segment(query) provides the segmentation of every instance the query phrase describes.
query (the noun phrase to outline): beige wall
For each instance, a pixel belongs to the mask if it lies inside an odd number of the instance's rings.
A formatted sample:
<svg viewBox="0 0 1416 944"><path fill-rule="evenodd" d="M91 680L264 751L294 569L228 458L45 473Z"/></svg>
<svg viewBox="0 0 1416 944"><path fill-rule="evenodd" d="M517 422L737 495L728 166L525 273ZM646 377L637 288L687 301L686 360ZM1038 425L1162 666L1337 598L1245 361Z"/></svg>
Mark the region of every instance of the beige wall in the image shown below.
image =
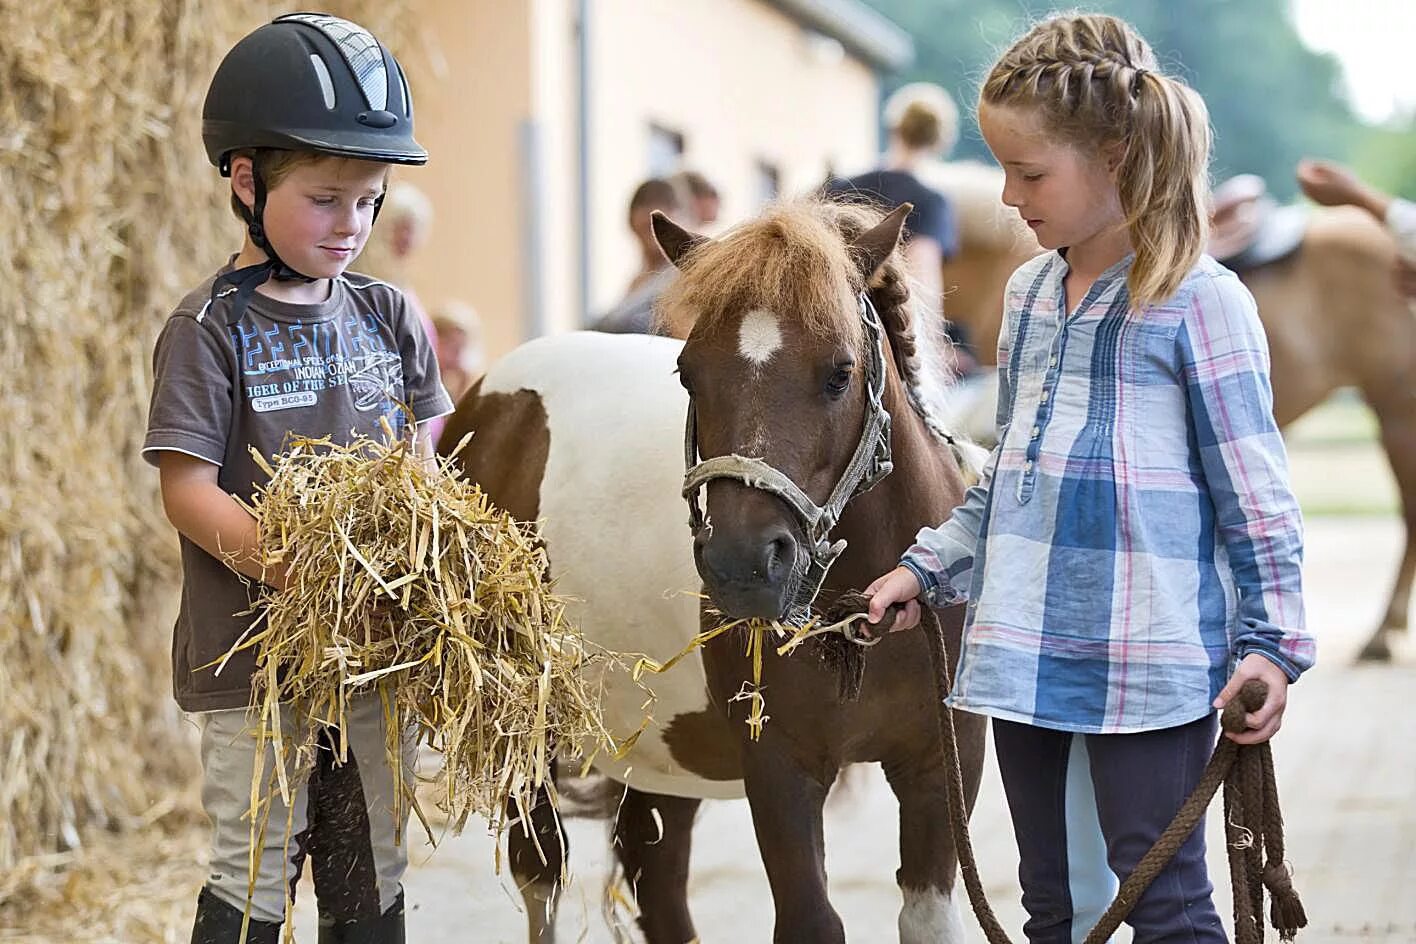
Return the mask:
<svg viewBox="0 0 1416 944"><path fill-rule="evenodd" d="M532 93L530 49L532 22L522 0L416 0L414 6L427 39L413 54L409 67L413 90L416 136L431 154L428 166L403 172L403 176L428 194L436 210L430 238L411 262L410 282L430 308L452 298L470 302L484 318L489 349L501 352L520 342L523 296L520 129L531 110Z"/></svg>
<svg viewBox="0 0 1416 944"><path fill-rule="evenodd" d="M759 158L781 169L783 193L795 193L818 186L829 167L854 170L866 166L875 154L878 93L874 72L854 58L824 59L801 25L759 0L677 0L649 3L638 0L594 0L592 133L592 217L597 227L591 249L592 310L598 311L616 301L638 266L638 253L624 221L628 198L647 173L649 125L653 121L685 135L685 164L706 173L724 196L722 222L730 224L756 212L754 166Z"/></svg>
<svg viewBox="0 0 1416 944"><path fill-rule="evenodd" d="M430 165L406 176L430 195L437 211L431 239L412 264L411 282L430 308L451 297L468 301L482 313L492 354L503 353L537 327L531 317L539 310L541 330L566 330L581 326L579 119L576 0L416 0L426 41L411 64L418 136L431 152ZM706 173L723 192L723 225L756 211L755 165L762 159L780 169L783 193L801 192L818 185L829 167L851 171L869 164L874 155L878 82L869 67L814 40L800 25L759 0L590 0L590 129L589 256L593 314L616 302L639 261L624 221L628 197L647 173L651 121L685 135L685 165Z"/></svg>

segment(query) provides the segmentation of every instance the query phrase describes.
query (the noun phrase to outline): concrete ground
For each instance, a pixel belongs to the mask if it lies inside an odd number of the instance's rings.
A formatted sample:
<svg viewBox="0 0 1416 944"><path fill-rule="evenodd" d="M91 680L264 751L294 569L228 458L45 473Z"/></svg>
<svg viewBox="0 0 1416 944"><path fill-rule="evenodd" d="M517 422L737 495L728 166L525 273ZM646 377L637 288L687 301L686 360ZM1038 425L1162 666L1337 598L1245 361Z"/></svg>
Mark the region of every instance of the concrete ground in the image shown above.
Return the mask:
<svg viewBox="0 0 1416 944"><path fill-rule="evenodd" d="M1290 860L1311 921L1301 944L1416 943L1416 723L1416 647L1403 638L1393 666L1353 666L1352 657L1380 616L1399 549L1400 526L1390 517L1322 517L1309 520L1306 570L1309 623L1320 639L1320 664L1293 689L1285 728L1274 742ZM406 889L409 906L408 939L423 944L524 942L526 923L508 876L494 876L492 842L480 834L446 838L435 851L417 843ZM850 792L833 796L826 827L832 899L853 941L894 941L900 898L894 883L898 835L893 798L875 768L862 768ZM691 903L702 941L747 944L771 940L771 903L745 803L705 802L695 831ZM558 941L593 944L616 940L600 909L609 856L603 823L573 820L569 826L575 879L564 898ZM973 834L988 895L1010 935L1021 940L1015 852L1000 787L991 764L973 820ZM1225 857L1214 815L1210 817L1211 863L1225 916L1229 910ZM312 897L307 886L298 907L297 933L301 941L314 941ZM965 920L971 942L983 940L970 913Z"/></svg>

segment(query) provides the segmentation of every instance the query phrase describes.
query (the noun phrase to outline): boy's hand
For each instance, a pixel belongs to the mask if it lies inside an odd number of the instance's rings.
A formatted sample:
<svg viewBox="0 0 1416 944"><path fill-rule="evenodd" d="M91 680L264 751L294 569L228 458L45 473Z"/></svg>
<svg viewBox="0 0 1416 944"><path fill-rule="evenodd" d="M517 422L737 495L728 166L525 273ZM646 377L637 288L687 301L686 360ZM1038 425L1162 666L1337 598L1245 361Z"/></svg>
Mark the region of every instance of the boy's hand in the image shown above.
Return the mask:
<svg viewBox="0 0 1416 944"><path fill-rule="evenodd" d="M1244 683L1252 679L1260 680L1268 686L1268 694L1264 703L1257 711L1245 715L1246 730L1240 734L1224 734L1236 743L1247 745L1258 744L1268 740L1279 730L1286 705L1286 698L1289 681L1285 673L1273 662L1261 654L1251 653L1241 660L1234 673L1212 705L1221 711L1233 698L1237 697Z"/></svg>
<svg viewBox="0 0 1416 944"><path fill-rule="evenodd" d="M903 608L890 627L889 632L906 630L918 625L921 617L920 605L917 598L922 591L918 580L908 568L901 566L871 583L864 592L870 599L867 617L869 624L878 624L887 609L894 604L903 604Z"/></svg>

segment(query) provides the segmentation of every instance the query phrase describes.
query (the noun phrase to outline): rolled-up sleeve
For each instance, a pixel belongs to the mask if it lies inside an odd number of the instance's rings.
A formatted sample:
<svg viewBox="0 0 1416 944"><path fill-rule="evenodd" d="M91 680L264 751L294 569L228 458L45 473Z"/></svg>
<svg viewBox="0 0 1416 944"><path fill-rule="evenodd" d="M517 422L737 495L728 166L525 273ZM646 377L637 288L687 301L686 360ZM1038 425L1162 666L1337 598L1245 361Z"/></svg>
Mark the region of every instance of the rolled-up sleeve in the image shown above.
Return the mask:
<svg viewBox="0 0 1416 944"><path fill-rule="evenodd" d="M1239 597L1238 626L1232 637L1232 652L1236 660L1256 651L1271 660L1293 681L1315 661L1315 639L1306 631L1301 581L1302 520L1290 483L1286 453L1274 416L1267 341L1251 294L1234 276L1227 274L1206 280L1197 290L1176 340L1199 456L1217 527Z"/></svg>

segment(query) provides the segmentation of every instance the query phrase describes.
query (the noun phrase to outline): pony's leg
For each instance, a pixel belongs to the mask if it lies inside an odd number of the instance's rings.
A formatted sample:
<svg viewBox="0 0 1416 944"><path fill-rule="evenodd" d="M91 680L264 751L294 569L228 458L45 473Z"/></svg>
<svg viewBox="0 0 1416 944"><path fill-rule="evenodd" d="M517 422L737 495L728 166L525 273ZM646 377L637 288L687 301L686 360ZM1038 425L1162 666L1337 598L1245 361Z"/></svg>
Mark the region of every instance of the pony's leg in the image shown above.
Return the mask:
<svg viewBox="0 0 1416 944"><path fill-rule="evenodd" d="M743 753L745 787L751 809L754 829L773 896L775 919L773 941L801 944L844 944L844 926L827 898L823 820L824 801L837 770L823 771L816 777L794 764L787 744L773 743L770 725L760 742L746 744Z"/></svg>
<svg viewBox="0 0 1416 944"><path fill-rule="evenodd" d="M1385 614L1381 624L1359 654L1361 660L1388 660L1391 654L1387 638L1388 631L1405 631L1408 627L1408 616L1416 567L1416 396L1397 394L1380 399L1371 397L1368 401L1379 418L1382 443L1397 482L1405 527L1405 542L1403 555Z"/></svg>
<svg viewBox="0 0 1416 944"><path fill-rule="evenodd" d="M967 893L958 878L958 859L950 826L949 776L940 755L924 751L918 756L885 762L883 769L900 806L900 865L896 878L904 900L898 921L901 944L961 944L965 939L963 910L967 905ZM983 716L954 713L960 758L982 758L986 728ZM964 763L963 787L966 810L972 811L981 779L981 763Z"/></svg>
<svg viewBox="0 0 1416 944"><path fill-rule="evenodd" d="M526 824L520 821L518 811L509 802L507 841L511 872L524 900L528 922L528 939L531 944L554 944L556 917L568 853L568 841L559 816L546 788L542 787L537 793L534 805L529 814L529 833Z"/></svg>
<svg viewBox="0 0 1416 944"><path fill-rule="evenodd" d="M613 829L615 850L639 907L638 922L648 944L685 944L697 940L687 903L687 886L693 821L701 800L647 793L627 787Z"/></svg>

